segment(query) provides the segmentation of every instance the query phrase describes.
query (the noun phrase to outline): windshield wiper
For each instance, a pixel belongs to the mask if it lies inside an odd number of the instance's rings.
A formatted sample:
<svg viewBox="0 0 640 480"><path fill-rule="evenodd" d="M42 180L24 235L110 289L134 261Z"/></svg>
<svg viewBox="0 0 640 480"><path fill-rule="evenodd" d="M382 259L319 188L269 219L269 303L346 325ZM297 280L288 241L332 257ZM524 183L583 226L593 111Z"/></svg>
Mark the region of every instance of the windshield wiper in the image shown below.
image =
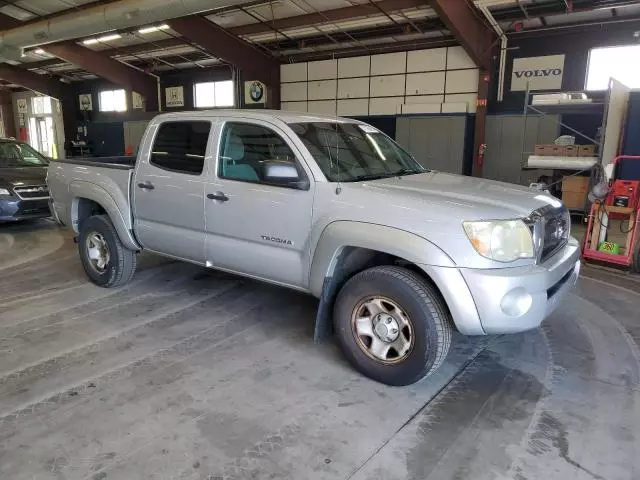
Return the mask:
<svg viewBox="0 0 640 480"><path fill-rule="evenodd" d="M428 172L428 170L419 170L407 168L404 168L394 172L394 176L395 176L402 177L400 176L419 174Z"/></svg>
<svg viewBox="0 0 640 480"><path fill-rule="evenodd" d="M342 182L353 182L371 180L386 178L393 177L395 173L391 172L384 172L386 173L365 174L353 177Z"/></svg>

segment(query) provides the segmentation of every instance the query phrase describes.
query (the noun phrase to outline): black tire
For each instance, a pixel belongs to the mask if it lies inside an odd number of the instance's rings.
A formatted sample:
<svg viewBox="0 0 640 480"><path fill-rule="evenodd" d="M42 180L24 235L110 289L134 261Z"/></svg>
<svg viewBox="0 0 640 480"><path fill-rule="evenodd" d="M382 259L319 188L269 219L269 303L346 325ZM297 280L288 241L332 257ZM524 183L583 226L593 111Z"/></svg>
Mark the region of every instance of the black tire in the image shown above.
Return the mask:
<svg viewBox="0 0 640 480"><path fill-rule="evenodd" d="M136 270L136 252L124 247L110 219L105 215L96 215L88 218L81 224L78 244L81 261L86 274L96 285L107 288L116 287L125 284L131 280ZM94 233L98 233L105 239L109 252L109 260L101 273L92 266L88 255L87 238Z"/></svg>
<svg viewBox="0 0 640 480"><path fill-rule="evenodd" d="M366 376L384 384L395 386L410 385L434 372L445 359L451 343L452 331L452 324L447 310L439 292L419 275L405 268L394 266L380 266L363 271L349 279L338 294L334 308L334 327L342 350L348 361L360 372ZM405 358L395 363L387 363L376 359L364 352L352 326L352 316L359 305L368 298L377 296L388 298L400 306L409 318L412 325L414 338L412 347Z"/></svg>

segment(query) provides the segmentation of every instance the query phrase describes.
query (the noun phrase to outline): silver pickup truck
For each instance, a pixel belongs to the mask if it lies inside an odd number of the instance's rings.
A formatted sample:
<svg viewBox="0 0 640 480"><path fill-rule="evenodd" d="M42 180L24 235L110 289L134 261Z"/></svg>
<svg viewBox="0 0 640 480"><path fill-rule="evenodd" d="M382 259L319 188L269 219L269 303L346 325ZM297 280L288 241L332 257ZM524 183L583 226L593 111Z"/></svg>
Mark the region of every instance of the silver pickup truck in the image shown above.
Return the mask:
<svg viewBox="0 0 640 480"><path fill-rule="evenodd" d="M316 322L316 339L322 339L334 331L347 359L363 374L390 385L409 385L434 371L446 357L454 329L468 336L519 332L539 326L576 282L580 267L578 242L570 236L570 218L562 203L548 194L509 184L427 170L395 142L370 125L355 120L273 111L217 111L162 114L150 121L135 161L75 160L52 162L47 175L55 218L78 233L79 254L88 278L102 287L116 287L129 281L135 273L136 255L143 250L307 292L320 299Z"/></svg>

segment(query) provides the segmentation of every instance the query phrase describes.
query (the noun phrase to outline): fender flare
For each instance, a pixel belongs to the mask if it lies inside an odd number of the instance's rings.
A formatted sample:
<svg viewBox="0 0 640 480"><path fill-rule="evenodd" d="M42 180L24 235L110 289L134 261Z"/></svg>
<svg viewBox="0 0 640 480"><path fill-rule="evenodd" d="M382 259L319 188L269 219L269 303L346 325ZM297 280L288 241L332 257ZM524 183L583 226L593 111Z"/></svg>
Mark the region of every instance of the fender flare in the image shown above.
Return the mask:
<svg viewBox="0 0 640 480"><path fill-rule="evenodd" d="M391 227L363 222L345 221L337 221L328 225L322 232L314 250L310 272L309 287L312 294L320 299L315 325L314 341L319 342L327 338L331 331L331 313L334 301L344 276L340 269L348 254L349 247L362 248L395 256L415 264L430 265L446 267L456 267L455 262L440 248L424 238L410 232Z"/></svg>
<svg viewBox="0 0 640 480"><path fill-rule="evenodd" d="M75 181L70 184L69 189L72 196L71 212L70 213L72 227L77 234L79 230L78 217L79 217L78 206L78 200L82 198L93 201L100 205L106 212L114 226L120 239L125 247L131 250L140 250L141 248L132 234L132 226L130 218L125 218L115 199L103 188L91 182L79 181ZM126 199L120 199L121 202L127 203Z"/></svg>

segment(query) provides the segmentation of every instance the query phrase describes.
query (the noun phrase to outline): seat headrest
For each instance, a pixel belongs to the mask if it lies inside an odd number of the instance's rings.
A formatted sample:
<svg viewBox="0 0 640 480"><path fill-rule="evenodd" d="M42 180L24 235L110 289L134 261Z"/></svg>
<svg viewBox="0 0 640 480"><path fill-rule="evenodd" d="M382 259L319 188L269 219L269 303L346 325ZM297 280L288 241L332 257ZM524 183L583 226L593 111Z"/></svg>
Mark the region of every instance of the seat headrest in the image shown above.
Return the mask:
<svg viewBox="0 0 640 480"><path fill-rule="evenodd" d="M232 161L236 161L240 160L244 158L245 150L244 145L241 138L235 135L230 135L227 143L226 154L225 156Z"/></svg>

